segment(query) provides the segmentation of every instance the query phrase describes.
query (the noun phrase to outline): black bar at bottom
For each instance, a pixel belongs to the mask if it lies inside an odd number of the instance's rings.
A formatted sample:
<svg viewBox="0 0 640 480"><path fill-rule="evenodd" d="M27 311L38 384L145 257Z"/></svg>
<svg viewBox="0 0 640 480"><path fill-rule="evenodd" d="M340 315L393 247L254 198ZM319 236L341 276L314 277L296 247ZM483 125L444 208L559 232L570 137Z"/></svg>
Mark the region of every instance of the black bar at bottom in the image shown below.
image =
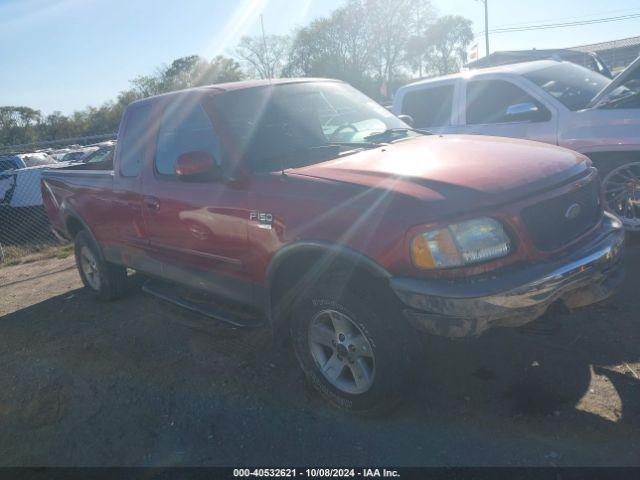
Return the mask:
<svg viewBox="0 0 640 480"><path fill-rule="evenodd" d="M385 478L390 479L453 480L535 480L539 479L568 480L632 479L637 480L640 476L640 467L388 467L167 467L0 467L0 480L11 479L45 480L60 479L104 480L111 479L177 480L203 479L201 480L268 478L319 478L368 479Z"/></svg>

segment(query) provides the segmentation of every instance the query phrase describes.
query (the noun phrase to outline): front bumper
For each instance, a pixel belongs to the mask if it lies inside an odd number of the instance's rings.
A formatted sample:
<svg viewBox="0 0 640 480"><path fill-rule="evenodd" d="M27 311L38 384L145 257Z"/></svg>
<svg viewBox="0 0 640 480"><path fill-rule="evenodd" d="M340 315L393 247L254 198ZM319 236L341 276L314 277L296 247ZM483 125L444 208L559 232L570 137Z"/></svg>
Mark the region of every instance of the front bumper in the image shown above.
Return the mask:
<svg viewBox="0 0 640 480"><path fill-rule="evenodd" d="M395 277L390 280L391 287L407 308L403 312L412 325L429 333L449 337L461 337L478 335L490 328L501 326L517 327L525 324L541 316L553 302L561 301L569 308L576 308L596 303L608 298L622 281L623 271L619 261L624 240L624 231L620 222L613 215L605 214L604 220L593 240L562 259L529 266L480 278L454 280L430 280Z"/></svg>

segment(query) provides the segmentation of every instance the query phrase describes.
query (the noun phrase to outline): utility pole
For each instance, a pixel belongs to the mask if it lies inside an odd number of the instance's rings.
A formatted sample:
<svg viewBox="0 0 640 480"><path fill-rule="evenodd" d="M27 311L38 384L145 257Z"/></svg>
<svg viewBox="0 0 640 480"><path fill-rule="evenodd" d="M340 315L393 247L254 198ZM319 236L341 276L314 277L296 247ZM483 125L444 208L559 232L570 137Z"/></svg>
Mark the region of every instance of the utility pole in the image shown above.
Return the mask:
<svg viewBox="0 0 640 480"><path fill-rule="evenodd" d="M488 15L488 0L480 0L484 3L485 25L485 29L484 27L485 33L486 57L487 56L488 56L490 52L489 47L489 36Z"/></svg>

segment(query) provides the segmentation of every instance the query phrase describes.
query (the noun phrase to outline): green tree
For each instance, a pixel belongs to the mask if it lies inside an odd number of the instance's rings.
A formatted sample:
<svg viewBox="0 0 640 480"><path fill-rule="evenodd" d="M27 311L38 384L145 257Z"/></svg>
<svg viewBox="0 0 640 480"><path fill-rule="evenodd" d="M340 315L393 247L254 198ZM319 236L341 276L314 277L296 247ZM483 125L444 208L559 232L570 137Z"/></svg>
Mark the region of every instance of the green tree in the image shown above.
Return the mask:
<svg viewBox="0 0 640 480"><path fill-rule="evenodd" d="M409 8L409 16L407 24L407 29L409 33L405 49L404 63L410 68L412 72L417 73L419 78L423 76L424 72L424 58L426 53L427 47L424 37L427 30L433 23L436 18L436 13L430 1L426 0L413 0Z"/></svg>
<svg viewBox="0 0 640 480"><path fill-rule="evenodd" d="M366 20L372 45L372 61L377 73L378 78L385 83L390 83L403 60L410 35L410 31L408 27L408 21L410 17L412 4L412 0L397 0L393 2L386 0L366 0L365 7L368 13Z"/></svg>
<svg viewBox="0 0 640 480"><path fill-rule="evenodd" d="M234 59L218 55L204 68L200 65L201 70L196 85L203 85L230 82L242 80L244 78L244 74L239 63Z"/></svg>
<svg viewBox="0 0 640 480"><path fill-rule="evenodd" d="M27 143L34 141L37 137L36 125L41 121L41 115L40 111L21 106L4 106L0 108L0 144L6 144L4 145Z"/></svg>
<svg viewBox="0 0 640 480"><path fill-rule="evenodd" d="M317 19L307 26L298 30L293 41L288 64L285 70L287 75L294 75L328 77L342 79L354 85L364 91L372 90L371 71L371 39L367 24L363 20L366 16L366 12L363 2L356 0L351 0L343 7L334 11L328 18Z"/></svg>
<svg viewBox="0 0 640 480"><path fill-rule="evenodd" d="M168 92L202 85L240 80L243 76L240 66L236 60L222 56L217 56L210 62L196 55L176 59L169 65L158 68L154 74L140 76L131 81L135 94L141 98Z"/></svg>
<svg viewBox="0 0 640 480"><path fill-rule="evenodd" d="M260 36L252 37L247 36L242 37L236 49L236 55L240 60L251 76L256 76L262 79L273 78L277 78L282 75L289 53L291 46L291 37L284 35L268 35L264 39Z"/></svg>
<svg viewBox="0 0 640 480"><path fill-rule="evenodd" d="M411 69L407 49L412 36L423 35L433 18L433 8L428 0L349 0L344 6L334 11L329 17L318 19L295 33L286 73L290 75L319 76L335 77L349 82L376 98L384 94L382 86L390 86L405 78L405 70ZM423 60L412 58L420 71Z"/></svg>
<svg viewBox="0 0 640 480"><path fill-rule="evenodd" d="M461 16L456 16L448 15L440 18L425 31L424 40L426 47L424 56L430 72L439 75L443 75L459 71L462 66L466 61L467 56L466 52L469 45L473 40L472 24L471 21Z"/></svg>

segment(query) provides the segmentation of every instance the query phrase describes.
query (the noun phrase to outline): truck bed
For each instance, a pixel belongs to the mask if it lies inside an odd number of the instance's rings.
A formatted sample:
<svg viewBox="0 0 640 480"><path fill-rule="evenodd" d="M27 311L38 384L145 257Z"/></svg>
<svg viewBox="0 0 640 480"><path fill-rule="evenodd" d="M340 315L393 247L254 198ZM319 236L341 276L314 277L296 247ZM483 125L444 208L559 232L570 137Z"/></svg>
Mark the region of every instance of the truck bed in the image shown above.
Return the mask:
<svg viewBox="0 0 640 480"><path fill-rule="evenodd" d="M42 194L44 207L56 232L64 236L69 237L67 230L66 217L71 211L77 214L82 218L88 219L95 218L108 209L110 199L113 195L114 170L100 170L87 168L86 165L73 165L63 168L46 170L42 172L41 181Z"/></svg>

